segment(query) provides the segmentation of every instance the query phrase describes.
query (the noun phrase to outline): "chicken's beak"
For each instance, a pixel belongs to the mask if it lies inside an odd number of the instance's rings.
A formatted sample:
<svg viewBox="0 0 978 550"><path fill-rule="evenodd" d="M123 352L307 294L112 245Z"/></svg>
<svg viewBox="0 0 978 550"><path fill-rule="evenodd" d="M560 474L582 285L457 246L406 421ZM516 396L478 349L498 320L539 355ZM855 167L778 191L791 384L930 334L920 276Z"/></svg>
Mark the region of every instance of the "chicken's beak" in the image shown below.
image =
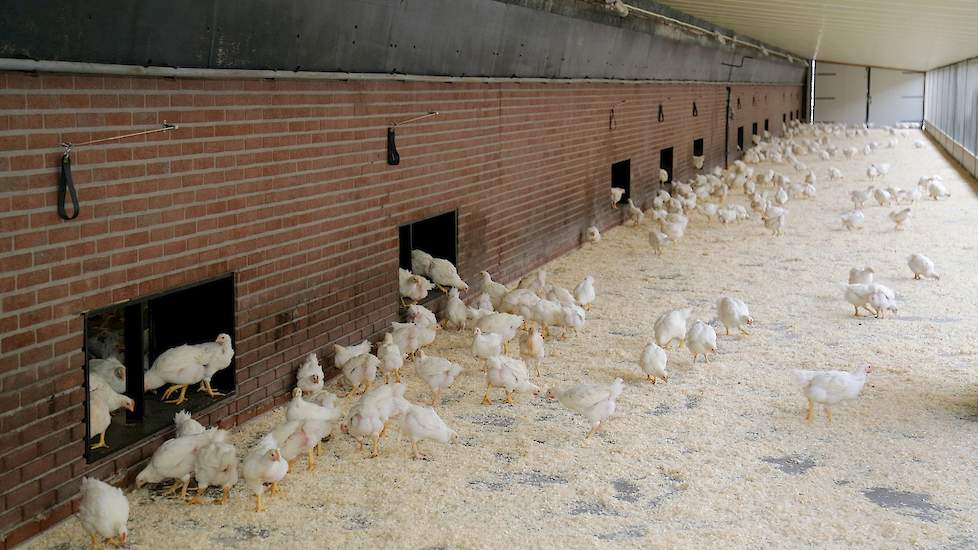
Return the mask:
<svg viewBox="0 0 978 550"><path fill-rule="evenodd" d="M281 455L279 451L275 449L272 453L272 459L276 462L277 462L281 459Z"/></svg>
<svg viewBox="0 0 978 550"><path fill-rule="evenodd" d="M134 401L130 399L125 405L124 408L130 412L134 412L135 406Z"/></svg>
<svg viewBox="0 0 978 550"><path fill-rule="evenodd" d="M318 375L314 375L310 378L312 378L312 382L313 384L317 384L319 383L319 379Z"/></svg>

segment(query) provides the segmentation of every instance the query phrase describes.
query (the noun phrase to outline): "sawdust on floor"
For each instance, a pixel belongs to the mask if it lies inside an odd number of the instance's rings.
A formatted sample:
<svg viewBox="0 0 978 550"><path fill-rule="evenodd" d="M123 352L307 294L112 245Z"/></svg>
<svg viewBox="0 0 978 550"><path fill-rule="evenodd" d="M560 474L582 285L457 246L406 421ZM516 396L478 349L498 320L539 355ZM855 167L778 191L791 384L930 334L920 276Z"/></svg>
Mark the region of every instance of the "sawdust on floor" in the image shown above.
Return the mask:
<svg viewBox="0 0 978 550"><path fill-rule="evenodd" d="M914 131L896 147L852 160L802 158L819 176L817 198L790 202L786 236L773 238L757 218L725 227L694 215L685 239L658 258L648 248L645 229L617 227L597 246L574 251L546 265L554 281L570 289L588 273L594 274L599 297L582 332L563 341L550 341L540 386L624 378L627 386L605 431L584 443L585 421L544 398L519 395L515 404L480 405L484 384L478 363L469 355L470 334L441 333L428 352L460 362L466 369L445 396L440 413L462 438L456 445L423 444L431 457L412 461L407 441L385 440L381 457L369 460L346 435L331 440L314 473L300 468L282 483L283 494L267 499L267 513L255 514L252 497L239 484L228 506L190 506L143 489L130 493L129 548L212 548L333 547L337 548L650 547L978 547L978 525L976 375L978 204L965 179L930 142L921 150L911 146L921 133ZM651 385L635 365L656 317L667 309L692 305L695 318L712 319L716 300L726 293L747 300L756 323L750 337L720 336L718 357L692 365L687 350L669 351L670 382ZM952 199L917 203L908 230L896 233L884 207L867 206L865 230L845 232L837 216L851 207L847 192L867 185L865 170L869 162L891 162L892 168L884 183L910 189L921 175L942 174ZM858 362L875 368L859 400L839 407L831 425L821 415L811 426L804 423L805 401L788 376L791 368L848 369ZM899 316L885 319L855 318L841 291L850 267L869 265L899 295ZM77 520L71 519L27 543L26 547L64 550L89 546ZM280 409L236 429L232 437L241 454L284 415ZM905 259L915 251L934 259L941 281L913 281ZM430 396L408 364L405 369L411 400L426 400ZM841 147L889 137L876 130L870 138L832 140ZM827 167L839 167L846 175L844 182L828 182ZM804 176L783 164L772 167L798 181ZM731 200L746 203L738 189Z"/></svg>

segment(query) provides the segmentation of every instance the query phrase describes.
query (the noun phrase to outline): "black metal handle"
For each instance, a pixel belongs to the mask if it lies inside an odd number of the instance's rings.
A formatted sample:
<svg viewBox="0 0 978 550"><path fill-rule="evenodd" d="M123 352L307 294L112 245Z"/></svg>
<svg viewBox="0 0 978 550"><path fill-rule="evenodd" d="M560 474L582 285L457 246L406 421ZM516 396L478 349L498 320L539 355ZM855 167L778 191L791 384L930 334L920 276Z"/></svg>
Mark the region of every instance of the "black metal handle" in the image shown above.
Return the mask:
<svg viewBox="0 0 978 550"><path fill-rule="evenodd" d="M66 153L62 158L57 194L57 209L59 217L65 220L74 220L79 214L80 208L77 193L72 178L70 156ZM73 214L69 216L66 210L66 199L69 194L72 202L73 210Z"/></svg>
<svg viewBox="0 0 978 550"><path fill-rule="evenodd" d="M392 126L387 129L387 163L390 165L398 165L401 160L396 148L395 137L395 130Z"/></svg>
<svg viewBox="0 0 978 550"><path fill-rule="evenodd" d="M693 105L692 112L692 116L697 117L698 115L698 110L696 102L694 100Z"/></svg>
<svg viewBox="0 0 978 550"><path fill-rule="evenodd" d="M663 122L664 120L664 115L663 106L659 103L657 118L658 122Z"/></svg>

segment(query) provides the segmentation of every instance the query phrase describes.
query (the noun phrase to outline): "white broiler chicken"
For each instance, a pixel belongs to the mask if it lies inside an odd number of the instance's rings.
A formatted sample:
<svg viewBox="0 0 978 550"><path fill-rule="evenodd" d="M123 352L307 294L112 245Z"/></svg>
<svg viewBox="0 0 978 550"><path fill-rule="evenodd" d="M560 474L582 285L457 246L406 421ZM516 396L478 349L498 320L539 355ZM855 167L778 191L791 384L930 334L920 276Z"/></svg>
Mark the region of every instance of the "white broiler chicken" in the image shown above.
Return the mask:
<svg viewBox="0 0 978 550"><path fill-rule="evenodd" d="M417 448L420 441L434 441L442 443L448 443L458 440L458 434L448 427L433 408L415 405L411 405L401 418L401 431L410 441L414 459L420 459L427 456Z"/></svg>
<svg viewBox="0 0 978 550"><path fill-rule="evenodd" d="M904 227L904 223L910 218L911 214L911 208L908 207L901 210L897 210L889 212L889 217L895 224L895 230L902 230Z"/></svg>
<svg viewBox="0 0 978 550"><path fill-rule="evenodd" d="M448 287L464 290L468 290L468 286L460 277L457 272L455 265L446 259L434 258L431 262L428 273L432 282L444 292Z"/></svg>
<svg viewBox="0 0 978 550"><path fill-rule="evenodd" d="M635 225L641 225L644 220L645 213L633 203L633 201L630 197L627 201L626 212L625 210L627 224Z"/></svg>
<svg viewBox="0 0 978 550"><path fill-rule="evenodd" d="M504 313L493 313L484 317L477 322L476 327L484 334L496 334L502 337L503 347L504 353L508 351L508 342L514 338L525 320L521 316Z"/></svg>
<svg viewBox="0 0 978 550"><path fill-rule="evenodd" d="M854 190L850 192L850 198L852 201L855 209L861 209L865 202L869 201L873 196L874 186L870 186L863 190Z"/></svg>
<svg viewBox="0 0 978 550"><path fill-rule="evenodd" d="M559 338L563 339L566 335L568 329L574 331L575 336L578 330L582 328L586 321L586 314L584 309L576 305L568 305L562 307L562 316L560 320L560 324L562 331Z"/></svg>
<svg viewBox="0 0 978 550"><path fill-rule="evenodd" d="M275 427L259 441L259 446L266 448L278 448L288 465L288 470L292 470L292 465L301 455L306 454L307 458L307 470L311 471L316 469L315 450L322 440L331 433L332 425L330 421L319 419L304 419L287 421Z"/></svg>
<svg viewBox="0 0 978 550"><path fill-rule="evenodd" d="M222 498L214 500L215 504L227 504L231 488L238 482L238 462L236 448L231 444L225 442L215 441L200 449L197 454L194 470L194 477L198 484L196 493L189 503L194 504L200 504L202 495L209 486L222 487Z"/></svg>
<svg viewBox="0 0 978 550"><path fill-rule="evenodd" d="M528 290L534 293L539 298L543 297L546 293L548 272L546 270L540 269L524 276L518 283L517 288L519 290Z"/></svg>
<svg viewBox="0 0 978 550"><path fill-rule="evenodd" d="M874 198L880 206L888 206L893 202L893 198L887 190L880 188L875 188L873 191L873 196Z"/></svg>
<svg viewBox="0 0 978 550"><path fill-rule="evenodd" d="M334 344L333 348L334 352L334 364L337 368L341 368L354 357L370 352L372 345L370 341L365 339L358 344L350 346L345 346L338 344Z"/></svg>
<svg viewBox="0 0 978 550"><path fill-rule="evenodd" d="M379 368L380 372L384 375L385 384L389 383L392 374L396 382L400 383L400 370L403 366L404 358L404 354L394 342L393 334L389 332L385 334L383 341L378 346L378 351L377 356L380 361Z"/></svg>
<svg viewBox="0 0 978 550"><path fill-rule="evenodd" d="M879 320L885 318L885 313L888 311L895 315L898 313L897 303L895 298L895 294L886 287L882 285L876 285L877 287L870 296L869 300L869 304L876 312L876 316Z"/></svg>
<svg viewBox="0 0 978 550"><path fill-rule="evenodd" d="M616 187L612 187L610 192L611 194L611 201L613 209L617 209L619 203L624 195L626 189Z"/></svg>
<svg viewBox="0 0 978 550"><path fill-rule="evenodd" d="M602 423L613 414L616 408L616 400L621 394L624 387L622 378L617 378L609 385L601 384L583 383L561 390L552 388L547 391L548 398L555 399L568 409L586 417L590 423L591 427L585 438L587 439L602 427Z"/></svg>
<svg viewBox="0 0 978 550"><path fill-rule="evenodd" d="M862 269L856 268L851 268L849 272L848 284L869 284L874 282L875 270L868 266Z"/></svg>
<svg viewBox="0 0 978 550"><path fill-rule="evenodd" d="M350 410L341 426L341 431L348 434L356 440L358 445L358 451L362 449L367 438L372 441L370 457L380 456L380 441L388 429L390 421L403 414L410 407L410 403L405 399L406 385L399 383L383 385L365 394Z"/></svg>
<svg viewBox="0 0 978 550"><path fill-rule="evenodd" d="M678 347L682 347L685 342L687 331L687 322L692 312L692 308L670 310L663 314L655 321L653 329L654 329L655 341L659 346L668 349L673 341L678 341Z"/></svg>
<svg viewBox="0 0 978 550"><path fill-rule="evenodd" d="M894 309L896 297L892 289L884 285L876 283L870 283L868 284L850 284L845 286L844 296L847 302L854 306L854 316L859 317L859 308L862 308L874 316L879 317L880 315L878 311L872 308L871 300L876 293L881 293L885 298L889 309Z"/></svg>
<svg viewBox="0 0 978 550"><path fill-rule="evenodd" d="M653 228L650 230L649 237L649 243L656 255L661 255L663 246L669 244L669 237L665 234Z"/></svg>
<svg viewBox="0 0 978 550"><path fill-rule="evenodd" d="M96 479L84 476L81 481L80 493L81 497L79 506L78 519L84 529L90 536L93 549L102 547L104 542L108 542L114 546L125 546L128 535L127 525L129 514L129 503L122 489Z"/></svg>
<svg viewBox="0 0 978 550"><path fill-rule="evenodd" d="M857 208L850 212L841 215L841 220L844 227L849 230L855 230L862 229L864 224L865 216L861 209Z"/></svg>
<svg viewBox="0 0 978 550"><path fill-rule="evenodd" d="M412 322L424 326L426 326L438 329L439 327L436 316L433 312L424 306L419 304L415 304L408 307L406 316L408 322Z"/></svg>
<svg viewBox="0 0 978 550"><path fill-rule="evenodd" d="M842 172L838 169L833 167L829 169L829 177L830 181L842 180L843 176Z"/></svg>
<svg viewBox="0 0 978 550"><path fill-rule="evenodd" d="M660 220L659 225L662 232L667 235L672 242L677 242L683 238L689 220L684 216L677 216L677 217Z"/></svg>
<svg viewBox="0 0 978 550"><path fill-rule="evenodd" d="M494 333L483 333L480 328L475 328L473 337L472 354L476 357L482 359L486 359L503 353L503 339L501 335Z"/></svg>
<svg viewBox="0 0 978 550"><path fill-rule="evenodd" d="M116 357L111 357L107 359L101 359L93 358L88 361L90 372L100 375L109 385L112 389L118 393L125 393L126 389L126 374L125 367Z"/></svg>
<svg viewBox="0 0 978 550"><path fill-rule="evenodd" d="M315 353L309 353L304 360L297 373L297 381L296 386L302 390L307 395L312 395L322 390L324 386L325 377L324 372Z"/></svg>
<svg viewBox="0 0 978 550"><path fill-rule="evenodd" d="M107 430L111 424L111 413L120 408L124 408L130 412L134 411L134 401L126 396L117 392L110 387L109 383L100 376L92 373L89 379L90 388L89 413L89 436L93 438L98 437L98 442L92 445L90 449L108 448L105 438Z"/></svg>
<svg viewBox="0 0 978 550"><path fill-rule="evenodd" d="M531 392L536 396L541 389L530 381L529 373L524 360L498 355L488 358L486 369L486 389L482 403L488 405L492 404L490 393L493 387L503 388L506 393L506 402L512 404L512 394L517 391Z"/></svg>
<svg viewBox="0 0 978 550"><path fill-rule="evenodd" d="M465 329L465 325L467 320L468 309L465 303L459 298L458 289L452 287L449 291L448 297L442 311L444 324L446 328L450 327L460 331Z"/></svg>
<svg viewBox="0 0 978 550"><path fill-rule="evenodd" d="M534 366L538 377L540 374L540 366L546 354L544 339L537 327L532 327L529 333L521 337L520 344L520 356L527 364Z"/></svg>
<svg viewBox="0 0 978 550"><path fill-rule="evenodd" d="M717 204L708 202L704 202L699 204L697 208L698 212L702 214L711 223L717 215L719 206Z"/></svg>
<svg viewBox="0 0 978 550"><path fill-rule="evenodd" d="M938 200L950 197L950 193L949 193L941 182L932 180L928 183L927 188L928 196L934 200Z"/></svg>
<svg viewBox="0 0 978 550"><path fill-rule="evenodd" d="M136 484L137 489L148 483L158 483L168 479L176 480L168 489L167 494L172 494L180 487L180 497L185 499L191 476L194 470L197 453L205 446L215 442L226 442L228 432L216 429L208 429L204 433L171 439L163 443L153 454L148 465L137 475Z"/></svg>
<svg viewBox="0 0 978 550"><path fill-rule="evenodd" d="M669 177L668 171L665 170L660 168L659 173L659 180L660 184L663 184L668 183Z"/></svg>
<svg viewBox="0 0 978 550"><path fill-rule="evenodd" d="M294 388L292 394L292 398L286 408L286 421L319 420L331 423L334 423L340 419L341 415L340 410L331 404L323 405L303 399L304 393L300 388Z"/></svg>
<svg viewBox="0 0 978 550"><path fill-rule="evenodd" d="M765 211L762 217L766 228L772 231L773 236L780 236L784 234L784 230L786 218L787 210L783 208L775 206L769 206Z"/></svg>
<svg viewBox="0 0 978 550"><path fill-rule="evenodd" d="M557 302L563 305L577 305L576 299L573 294L567 289L555 284L553 284L548 287L546 298L548 300Z"/></svg>
<svg viewBox="0 0 978 550"><path fill-rule="evenodd" d="M914 279L919 280L923 278L927 278L940 279L939 275L935 272L935 267L934 262L927 257L919 253L915 253L908 257L908 266L914 274Z"/></svg>
<svg viewBox="0 0 978 550"><path fill-rule="evenodd" d="M598 243L601 239L601 234L597 226L591 225L585 231L584 238L585 242L591 243L593 245Z"/></svg>
<svg viewBox="0 0 978 550"><path fill-rule="evenodd" d="M190 413L184 410L181 410L174 415L175 435L178 438L193 435L197 435L205 432L205 427L197 421L193 419Z"/></svg>
<svg viewBox="0 0 978 550"><path fill-rule="evenodd" d="M365 392L369 390L380 366L380 361L377 357L370 353L363 353L352 358L343 365L342 372L345 378L352 387L350 391L350 395L356 395Z"/></svg>
<svg viewBox="0 0 978 550"><path fill-rule="evenodd" d="M816 403L823 405L829 422L832 416L830 407L844 401L853 400L857 398L866 381L867 374L871 372L871 366L860 366L849 372L832 370L828 371L794 370L793 375L795 382L801 386L803 394L808 401L806 421L811 422L814 415L814 407Z"/></svg>
<svg viewBox="0 0 978 550"><path fill-rule="evenodd" d="M283 458L280 450L276 447L268 447L260 444L251 451L244 461L242 471L242 476L245 482L245 486L255 495L256 503L255 512L261 512L265 510L262 501L266 483L271 485L271 494L278 493L278 482L284 478L289 468L287 461Z"/></svg>
<svg viewBox="0 0 978 550"><path fill-rule="evenodd" d="M574 295L578 305L589 311L591 305L594 301L596 297L596 294L594 286L594 277L588 274L575 288Z"/></svg>
<svg viewBox="0 0 978 550"><path fill-rule="evenodd" d="M687 336L686 344L688 348L693 355L693 363L695 363L698 355L703 354L705 362L709 362L709 352L718 353L717 336L715 331L712 326L702 321L696 320L690 327Z"/></svg>
<svg viewBox="0 0 978 550"><path fill-rule="evenodd" d="M405 298L414 302L418 302L427 297L429 291L436 286L423 276L414 274L400 267L399 272L399 290L402 305L407 305Z"/></svg>
<svg viewBox="0 0 978 550"><path fill-rule="evenodd" d="M411 249L411 272L422 277L427 277L433 259L433 256L424 251L417 249Z"/></svg>
<svg viewBox="0 0 978 550"><path fill-rule="evenodd" d="M563 306L558 302L540 299L530 310L529 314L526 318L527 321L535 322L541 329L545 337L549 337L549 326L562 325L563 317Z"/></svg>
<svg viewBox="0 0 978 550"><path fill-rule="evenodd" d="M224 395L213 390L210 385L211 377L218 371L229 366L234 354L230 337L226 334L219 334L214 342L191 345L183 345L168 349L158 356L144 376L144 390L149 391L157 389L167 383L172 385L163 393L162 398L165 402L179 405L186 400L186 390L191 384L200 383L199 391L204 391L212 397ZM181 392L179 397L171 401L164 400L177 391Z"/></svg>
<svg viewBox="0 0 978 550"><path fill-rule="evenodd" d="M668 374L666 370L667 362L667 355L664 349L659 346L654 342L650 341L643 350L639 361L639 365L642 371L653 384L655 385L657 377L662 379L663 381L668 382Z"/></svg>
<svg viewBox="0 0 978 550"><path fill-rule="evenodd" d="M526 317L530 315L530 311L535 304L542 299L534 291L528 288L518 288L507 293L503 298L498 309L501 312Z"/></svg>
<svg viewBox="0 0 978 550"><path fill-rule="evenodd" d="M717 314L719 319L724 326L726 331L726 335L730 335L730 329L735 328L745 335L751 334L744 329L744 325L751 326L753 321L746 303L740 299L729 297L723 297L718 301L717 308Z"/></svg>
<svg viewBox="0 0 978 550"><path fill-rule="evenodd" d="M490 297L493 310L498 310L503 298L510 290L503 284L493 281L490 275L487 271L483 271L479 273L482 278L482 291Z"/></svg>
<svg viewBox="0 0 978 550"><path fill-rule="evenodd" d="M418 353L418 358L416 364L416 369L419 375L432 391L432 405L435 406L439 403L441 392L452 384L457 376L463 371L461 366L446 359L434 356L426 356L423 351Z"/></svg>

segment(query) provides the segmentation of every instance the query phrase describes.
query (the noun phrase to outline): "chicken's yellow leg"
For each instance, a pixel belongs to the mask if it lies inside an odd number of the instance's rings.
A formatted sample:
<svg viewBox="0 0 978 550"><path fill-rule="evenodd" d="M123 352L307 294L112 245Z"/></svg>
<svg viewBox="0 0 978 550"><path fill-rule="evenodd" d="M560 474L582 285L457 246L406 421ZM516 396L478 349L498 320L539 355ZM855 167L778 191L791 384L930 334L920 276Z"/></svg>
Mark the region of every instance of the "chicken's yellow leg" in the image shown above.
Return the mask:
<svg viewBox="0 0 978 550"><path fill-rule="evenodd" d="M179 385L180 393L179 397L177 399L168 401L163 401L166 403L175 404L179 405L186 401L186 392L188 385L184 384L185 385ZM167 391L174 389L175 386L171 386ZM164 397L165 400L166 393L165 392Z"/></svg>
<svg viewBox="0 0 978 550"><path fill-rule="evenodd" d="M217 505L225 505L229 500L230 491L231 487L229 486L223 486L223 494L221 498L215 498L213 502Z"/></svg>
<svg viewBox="0 0 978 550"><path fill-rule="evenodd" d="M394 371L395 378L397 383L401 383L400 370L400 369Z"/></svg>
<svg viewBox="0 0 978 550"><path fill-rule="evenodd" d="M188 476L187 480L182 483L182 487L181 489L180 496L182 500L186 500L187 496L187 492L189 485L190 481Z"/></svg>
<svg viewBox="0 0 978 550"><path fill-rule="evenodd" d="M270 490L271 494L275 495L279 492L279 488L277 482L272 482L271 485Z"/></svg>
<svg viewBox="0 0 978 550"><path fill-rule="evenodd" d="M91 540L91 546L92 550L96 550L102 548L103 546L100 542L95 534L93 533L94 534L90 534Z"/></svg>
<svg viewBox="0 0 978 550"><path fill-rule="evenodd" d="M596 422L592 427L590 431L586 434L585 440L589 439L593 434L597 432L600 427L601 423L600 422Z"/></svg>
<svg viewBox="0 0 978 550"><path fill-rule="evenodd" d="M373 438L371 451L370 458L374 458L379 456L380 435L374 435Z"/></svg>
<svg viewBox="0 0 978 550"><path fill-rule="evenodd" d="M262 498L260 493L256 495L256 506L255 511L257 512L261 512L265 511L265 509L262 503Z"/></svg>
<svg viewBox="0 0 978 550"><path fill-rule="evenodd" d="M810 423L813 420L814 403L812 400L808 400L808 407L806 417L806 421Z"/></svg>
<svg viewBox="0 0 978 550"><path fill-rule="evenodd" d="M310 447L307 453L307 471L314 471L316 468L315 452L314 447Z"/></svg>
<svg viewBox="0 0 978 550"><path fill-rule="evenodd" d="M210 382L206 380L201 382L201 386L197 391L203 391L211 397L216 397L225 395L224 393L215 391L210 384Z"/></svg>
<svg viewBox="0 0 978 550"><path fill-rule="evenodd" d="M198 480L198 486L196 490L196 494L193 496L189 502L190 505L197 505L202 503L201 497L205 491L207 487L202 484Z"/></svg>
<svg viewBox="0 0 978 550"><path fill-rule="evenodd" d="M827 406L825 406L825 410L827 418L827 421L830 422L832 421L832 414L831 409Z"/></svg>
<svg viewBox="0 0 978 550"><path fill-rule="evenodd" d="M510 404L514 403L513 402L512 397L513 392L507 390L506 393L506 402Z"/></svg>
<svg viewBox="0 0 978 550"><path fill-rule="evenodd" d="M490 391L492 386L491 384L487 384L486 390L482 401L482 404L487 405L491 405L492 403L490 396Z"/></svg>
<svg viewBox="0 0 978 550"><path fill-rule="evenodd" d="M109 447L105 441L105 432L100 434L98 443L91 446L91 450L102 448L107 448Z"/></svg>

